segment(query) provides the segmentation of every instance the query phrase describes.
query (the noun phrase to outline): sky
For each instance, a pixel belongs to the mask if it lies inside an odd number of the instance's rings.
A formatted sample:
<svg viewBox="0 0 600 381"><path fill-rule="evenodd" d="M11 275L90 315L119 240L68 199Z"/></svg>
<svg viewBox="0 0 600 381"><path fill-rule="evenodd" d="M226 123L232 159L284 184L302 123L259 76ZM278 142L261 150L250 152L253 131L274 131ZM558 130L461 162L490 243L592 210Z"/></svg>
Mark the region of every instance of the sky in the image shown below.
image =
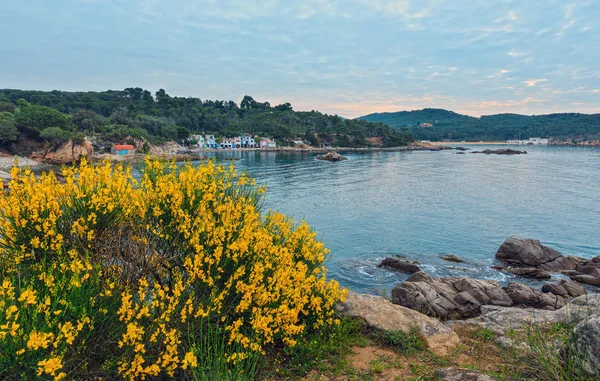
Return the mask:
<svg viewBox="0 0 600 381"><path fill-rule="evenodd" d="M142 87L153 92L163 87L170 95L240 101L245 94L273 105L289 101L296 110L317 110L346 117L356 117L370 113L431 108L443 108L475 116L499 113L545 114L559 112L600 113L600 0L303 0L0 0L0 88L79 91Z"/></svg>

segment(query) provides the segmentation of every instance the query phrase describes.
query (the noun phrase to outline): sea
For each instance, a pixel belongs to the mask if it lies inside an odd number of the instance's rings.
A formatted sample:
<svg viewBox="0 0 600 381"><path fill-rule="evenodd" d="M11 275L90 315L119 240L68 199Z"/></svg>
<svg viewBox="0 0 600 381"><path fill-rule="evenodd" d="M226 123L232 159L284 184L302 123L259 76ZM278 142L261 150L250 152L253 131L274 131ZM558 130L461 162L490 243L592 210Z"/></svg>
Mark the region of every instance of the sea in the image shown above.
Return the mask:
<svg viewBox="0 0 600 381"><path fill-rule="evenodd" d="M238 169L246 172L267 188L265 207L284 213L297 221L306 220L331 252L327 263L328 275L354 291L379 294L385 294L410 276L377 266L384 257L398 256L417 262L422 270L434 276L460 276L496 280L503 284L523 280L491 268L496 263L494 256L501 243L511 235L537 239L564 254L590 258L600 255L600 149L575 147L462 145L473 150L508 148L527 150L525 155L489 155L455 151L405 151L343 152L348 160L340 162L317 161L316 154L301 152L225 151L204 154L220 162L233 162ZM464 259L466 263L450 263L439 258L443 254L454 254ZM561 275L552 275L557 281Z"/></svg>

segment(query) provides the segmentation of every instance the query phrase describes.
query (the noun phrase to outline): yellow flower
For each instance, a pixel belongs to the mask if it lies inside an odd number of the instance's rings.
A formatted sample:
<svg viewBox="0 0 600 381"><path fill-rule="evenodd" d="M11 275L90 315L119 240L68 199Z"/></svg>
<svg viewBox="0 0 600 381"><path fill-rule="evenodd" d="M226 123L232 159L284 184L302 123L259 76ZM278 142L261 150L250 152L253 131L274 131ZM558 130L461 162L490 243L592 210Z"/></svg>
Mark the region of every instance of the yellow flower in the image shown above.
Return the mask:
<svg viewBox="0 0 600 381"><path fill-rule="evenodd" d="M62 369L62 362L61 358L57 357L53 357L39 362L38 363L38 368L37 375L40 376L44 373L50 375L55 375L58 370Z"/></svg>
<svg viewBox="0 0 600 381"><path fill-rule="evenodd" d="M18 299L18 301L25 302L26 305L36 304L36 291L29 288L28 288L24 291L23 291Z"/></svg>
<svg viewBox="0 0 600 381"><path fill-rule="evenodd" d="M183 369L187 369L188 367L193 368L197 367L197 359L193 352L187 352L184 357L184 358L182 362L182 367Z"/></svg>

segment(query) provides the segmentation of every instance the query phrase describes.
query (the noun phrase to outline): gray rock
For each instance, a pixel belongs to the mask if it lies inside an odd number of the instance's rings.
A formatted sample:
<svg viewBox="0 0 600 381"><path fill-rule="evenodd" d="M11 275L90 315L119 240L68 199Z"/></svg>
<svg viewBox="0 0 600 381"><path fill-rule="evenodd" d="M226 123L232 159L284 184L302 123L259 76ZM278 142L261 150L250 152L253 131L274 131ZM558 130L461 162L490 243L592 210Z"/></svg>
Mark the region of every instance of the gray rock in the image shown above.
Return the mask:
<svg viewBox="0 0 600 381"><path fill-rule="evenodd" d="M575 328L573 333L575 348L578 354L578 357L584 360L585 368L586 372L593 376L597 376L600 375L600 316L594 316L580 322Z"/></svg>
<svg viewBox="0 0 600 381"><path fill-rule="evenodd" d="M575 270L579 272L579 273L592 276L596 278L600 278L600 263L596 262L595 263L593 259L588 261L583 261L578 264Z"/></svg>
<svg viewBox="0 0 600 381"><path fill-rule="evenodd" d="M476 370L463 368L445 368L443 369L439 369L435 371L436 378L442 381L495 381L500 379L488 375L482 372Z"/></svg>
<svg viewBox="0 0 600 381"><path fill-rule="evenodd" d="M566 290L571 297L579 297L579 296L587 294L587 292L582 286L577 283L573 281L568 281L563 279L559 283L560 286Z"/></svg>
<svg viewBox="0 0 600 381"><path fill-rule="evenodd" d="M447 261L457 263L463 263L466 261L461 258L453 254L443 254L439 256L441 257L440 258Z"/></svg>
<svg viewBox="0 0 600 381"><path fill-rule="evenodd" d="M501 336L510 328L518 329L527 327L533 324L537 324L541 325L555 323L566 323L579 322L590 317L600 316L600 295L596 294L593 295L584 295L572 300L565 306L557 310L548 310L529 308L507 307L487 305L481 306L480 312L480 316L474 318L463 320L455 320L448 322L448 326L469 325L474 325L490 329Z"/></svg>
<svg viewBox="0 0 600 381"><path fill-rule="evenodd" d="M392 302L429 315L445 319L452 318L466 318L478 315L481 305L489 304L509 306L513 304L509 296L503 291L498 282L455 277L434 278L423 272L418 272L392 290Z"/></svg>
<svg viewBox="0 0 600 381"><path fill-rule="evenodd" d="M545 270L551 271L568 270L574 270L579 262L573 257L565 257L559 252L541 244L539 240L529 239L523 239L516 236L512 236L505 240L496 253L496 258L511 265L521 267L540 267Z"/></svg>
<svg viewBox="0 0 600 381"><path fill-rule="evenodd" d="M501 155L510 155L527 154L527 151L522 151L510 149L498 149L496 150L486 149L482 151L473 151L470 153L476 154L480 153L488 155L492 154Z"/></svg>
<svg viewBox="0 0 600 381"><path fill-rule="evenodd" d="M581 275L569 275L571 279L578 282L600 287L600 277L595 277L591 275L583 274Z"/></svg>
<svg viewBox="0 0 600 381"><path fill-rule="evenodd" d="M596 308L600 309L600 294L591 294L587 295L584 295L577 297L570 301L569 305L580 306L585 307Z"/></svg>
<svg viewBox="0 0 600 381"><path fill-rule="evenodd" d="M401 272L411 274L419 272L420 270L419 266L410 262L402 260L395 258L385 258L377 267L387 267L395 270Z"/></svg>
<svg viewBox="0 0 600 381"><path fill-rule="evenodd" d="M323 155L318 155L317 158L318 160L331 161L333 162L347 160L347 158L335 152L331 151Z"/></svg>
<svg viewBox="0 0 600 381"><path fill-rule="evenodd" d="M562 308L566 303L566 299L562 296L551 294L545 294L530 287L524 284L518 283L510 283L504 289L516 306L524 306L552 310Z"/></svg>
<svg viewBox="0 0 600 381"><path fill-rule="evenodd" d="M382 330L389 331L400 330L408 333L413 327L417 327L427 342L430 349L435 353L439 355L447 355L460 341L454 331L437 320L407 308L393 304L388 300L382 297L373 295L360 294L353 292L349 292L345 301L337 305L336 310L343 315L360 318L370 327Z"/></svg>
<svg viewBox="0 0 600 381"><path fill-rule="evenodd" d="M566 289L562 286L559 284L544 284L542 287L542 292L546 293L550 293L564 297L569 297L570 295Z"/></svg>
<svg viewBox="0 0 600 381"><path fill-rule="evenodd" d="M551 279L551 274L541 269L535 268L509 268L504 271L510 272L515 275L529 278L540 279Z"/></svg>

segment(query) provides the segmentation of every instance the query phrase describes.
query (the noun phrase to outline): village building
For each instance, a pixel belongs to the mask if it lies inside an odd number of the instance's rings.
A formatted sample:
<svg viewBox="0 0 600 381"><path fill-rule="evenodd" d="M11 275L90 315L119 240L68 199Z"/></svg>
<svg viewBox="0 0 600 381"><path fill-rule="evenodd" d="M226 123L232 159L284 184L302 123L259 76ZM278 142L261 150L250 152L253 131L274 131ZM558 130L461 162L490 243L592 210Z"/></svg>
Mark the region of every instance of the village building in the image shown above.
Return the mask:
<svg viewBox="0 0 600 381"><path fill-rule="evenodd" d="M241 147L244 148L254 148L256 147L256 143L253 136L249 134L243 134L241 137Z"/></svg>
<svg viewBox="0 0 600 381"><path fill-rule="evenodd" d="M191 137L192 141L194 141L197 148L206 148L207 146L204 137L201 135L192 135Z"/></svg>
<svg viewBox="0 0 600 381"><path fill-rule="evenodd" d="M304 145L304 143L302 139L298 138L294 138L293 143L296 145Z"/></svg>
<svg viewBox="0 0 600 381"><path fill-rule="evenodd" d="M204 139L207 147L210 148L216 149L218 146L214 135L205 135Z"/></svg>
<svg viewBox="0 0 600 381"><path fill-rule="evenodd" d="M274 140L268 139L261 139L260 142L260 148L274 148L276 147L276 143Z"/></svg>
<svg viewBox="0 0 600 381"><path fill-rule="evenodd" d="M545 138L535 137L532 138L527 139L529 140L507 140L507 144L532 145L548 145L549 143L549 139Z"/></svg>
<svg viewBox="0 0 600 381"><path fill-rule="evenodd" d="M135 155L135 147L132 145L113 145L111 148L111 153L112 155L125 156L130 156Z"/></svg>

